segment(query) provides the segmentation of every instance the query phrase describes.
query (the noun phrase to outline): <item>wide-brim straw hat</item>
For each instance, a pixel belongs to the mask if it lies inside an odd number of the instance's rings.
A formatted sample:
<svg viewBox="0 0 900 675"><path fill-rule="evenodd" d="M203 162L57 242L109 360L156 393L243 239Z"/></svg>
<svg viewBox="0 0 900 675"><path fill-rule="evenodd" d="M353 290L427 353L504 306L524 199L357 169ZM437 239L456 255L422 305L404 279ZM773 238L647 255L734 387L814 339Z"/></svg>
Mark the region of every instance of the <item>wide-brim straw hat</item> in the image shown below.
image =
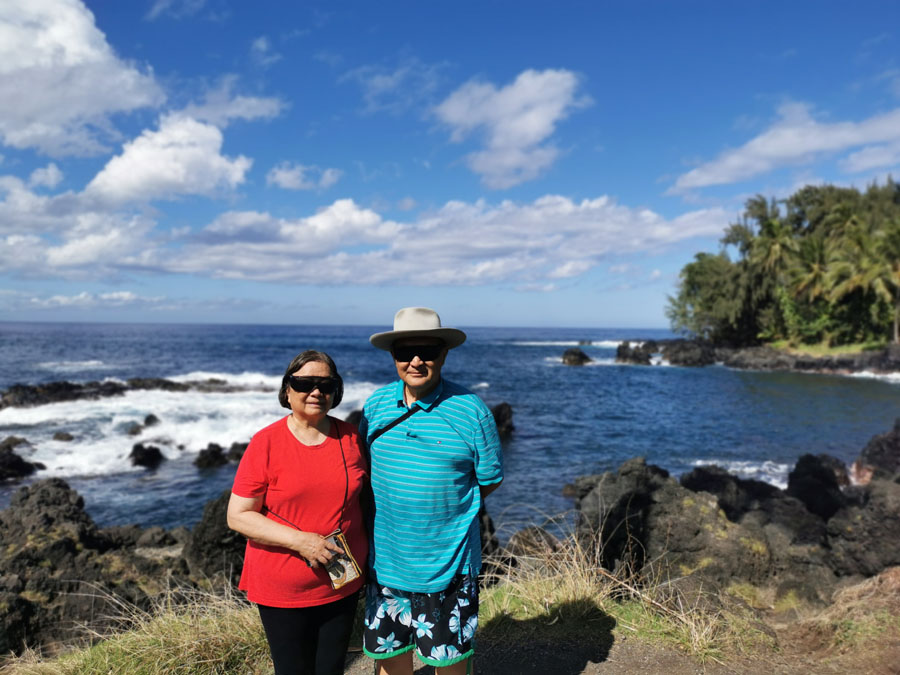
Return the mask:
<svg viewBox="0 0 900 675"><path fill-rule="evenodd" d="M409 307L400 309L396 314L394 319L393 330L371 335L369 339L372 345L380 349L389 351L393 343L398 339L417 337L440 338L450 350L460 345L466 340L466 335L463 331L453 328L442 326L439 315L433 310L425 307Z"/></svg>

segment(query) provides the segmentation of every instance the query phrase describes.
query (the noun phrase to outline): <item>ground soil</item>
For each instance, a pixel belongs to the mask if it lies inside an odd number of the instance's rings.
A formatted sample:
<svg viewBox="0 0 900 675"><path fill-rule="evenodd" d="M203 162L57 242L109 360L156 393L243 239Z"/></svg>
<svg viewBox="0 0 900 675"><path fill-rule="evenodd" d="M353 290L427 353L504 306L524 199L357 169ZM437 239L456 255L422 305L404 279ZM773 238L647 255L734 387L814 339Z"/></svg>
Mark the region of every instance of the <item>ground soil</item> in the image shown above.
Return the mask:
<svg viewBox="0 0 900 675"><path fill-rule="evenodd" d="M814 640L804 643L789 631L779 633L779 641L795 639L779 653L760 658L745 658L731 659L723 664L712 662L702 664L678 650L649 644L635 639L626 639L615 642L606 654L598 660L590 647L571 646L561 649L558 645L498 646L479 644L473 672L477 675L609 675L613 674L682 675L795 675L803 674L830 675L864 674L869 675L900 675L900 637L878 647L843 654L821 649L818 641ZM360 653L350 655L345 672L349 675L373 675L373 661ZM433 675L433 669L416 661L415 675ZM813 651L804 651L811 646Z"/></svg>
<svg viewBox="0 0 900 675"><path fill-rule="evenodd" d="M651 675L793 675L797 674L832 675L860 674L871 675L900 675L900 567L893 567L872 578L838 592L829 607L805 614L773 615L764 618L777 637L778 648L753 655L731 655L721 663L714 661L703 663L677 649L631 637L621 631L601 633L609 638L595 643L575 642L569 644L541 639L539 630L531 631L531 639L519 643L479 641L474 662L474 673L478 675L604 675L637 673ZM346 671L350 675L372 675L373 661L359 652L349 654ZM415 675L433 675L433 669L416 661ZM847 626L857 626L856 634L846 633ZM872 617L881 617L877 623L871 624ZM858 627L871 627L868 632Z"/></svg>

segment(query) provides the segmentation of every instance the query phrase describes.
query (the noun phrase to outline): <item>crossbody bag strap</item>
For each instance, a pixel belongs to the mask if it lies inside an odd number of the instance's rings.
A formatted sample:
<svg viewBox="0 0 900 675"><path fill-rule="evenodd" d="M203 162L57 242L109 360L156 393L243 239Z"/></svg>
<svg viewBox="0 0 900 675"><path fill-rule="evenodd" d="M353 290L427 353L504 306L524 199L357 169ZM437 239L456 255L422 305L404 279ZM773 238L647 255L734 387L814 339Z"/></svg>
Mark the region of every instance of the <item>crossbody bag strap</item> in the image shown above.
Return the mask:
<svg viewBox="0 0 900 675"><path fill-rule="evenodd" d="M374 433L369 441L370 446L379 437L400 423L408 418L419 410L419 406L415 405L408 409L405 413L391 421L388 425L379 429Z"/></svg>

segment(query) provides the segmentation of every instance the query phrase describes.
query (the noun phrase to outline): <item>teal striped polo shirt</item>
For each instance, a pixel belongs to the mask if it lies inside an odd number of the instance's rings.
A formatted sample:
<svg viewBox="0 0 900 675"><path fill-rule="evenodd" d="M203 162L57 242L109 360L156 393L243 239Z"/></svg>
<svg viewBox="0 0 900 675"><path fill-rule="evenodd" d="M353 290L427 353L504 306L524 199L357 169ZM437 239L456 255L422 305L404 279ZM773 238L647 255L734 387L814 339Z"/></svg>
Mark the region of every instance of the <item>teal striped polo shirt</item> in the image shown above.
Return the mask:
<svg viewBox="0 0 900 675"><path fill-rule="evenodd" d="M488 485L502 481L502 453L495 423L491 412L477 395L443 378L433 392L414 404L422 409L371 442L372 435L406 412L402 380L385 386L372 394L365 404L359 434L368 443L371 460L371 480L376 506L373 539L368 561L379 583L398 590L427 593L445 590L457 572L479 572L481 566L480 525L477 517L481 504L479 485Z"/></svg>

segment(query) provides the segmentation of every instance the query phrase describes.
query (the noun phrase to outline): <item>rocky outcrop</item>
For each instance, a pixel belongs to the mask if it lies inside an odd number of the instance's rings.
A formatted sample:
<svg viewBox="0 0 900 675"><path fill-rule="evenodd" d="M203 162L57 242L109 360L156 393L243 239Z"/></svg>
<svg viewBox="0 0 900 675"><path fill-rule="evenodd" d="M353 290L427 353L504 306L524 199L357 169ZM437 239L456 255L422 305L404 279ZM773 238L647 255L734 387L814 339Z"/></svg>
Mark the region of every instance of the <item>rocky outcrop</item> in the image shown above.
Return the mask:
<svg viewBox="0 0 900 675"><path fill-rule="evenodd" d="M900 562L900 482L875 479L867 488L852 487L841 490L830 458L804 455L791 474L786 492L764 482L736 478L717 466L699 467L675 481L667 472L638 458L627 461L617 471L586 479L572 487L579 513L578 535L600 552L600 564L609 569L623 569L672 577L698 575L724 587L739 581L774 588L778 596L788 595L823 604L842 580L870 576Z"/></svg>
<svg viewBox="0 0 900 675"><path fill-rule="evenodd" d="M626 341L619 344L616 351L616 361L620 363L628 363L640 365L650 365L653 354L659 351L658 344L654 341L636 342L633 347L630 341Z"/></svg>
<svg viewBox="0 0 900 675"><path fill-rule="evenodd" d="M228 459L224 453L224 449L219 445L215 443L209 443L207 447L200 452L193 462L196 467L203 469L208 469L220 467L228 463Z"/></svg>
<svg viewBox="0 0 900 675"><path fill-rule="evenodd" d="M498 433L501 439L509 438L515 428L513 424L513 410L509 403L503 402L491 408L492 413L497 427Z"/></svg>
<svg viewBox="0 0 900 675"><path fill-rule="evenodd" d="M763 346L737 348L724 346L715 346L704 340L669 339L641 342L624 341L618 346L616 357L617 362L651 366L653 354L659 353L665 361L672 365L691 367L697 367L721 363L730 368L769 371L798 371L842 374L867 371L882 373L900 372L900 345L891 345L882 350L843 355L819 357L797 353L790 353Z"/></svg>
<svg viewBox="0 0 900 675"><path fill-rule="evenodd" d="M7 481L15 481L33 474L36 470L46 469L45 465L39 462L28 462L13 450L21 446L30 446L26 439L14 436L9 436L0 443L0 482Z"/></svg>
<svg viewBox="0 0 900 675"><path fill-rule="evenodd" d="M562 360L563 364L573 366L580 366L592 361L592 359L584 352L580 349L576 348L569 348L563 353Z"/></svg>
<svg viewBox="0 0 900 675"><path fill-rule="evenodd" d="M874 478L890 479L900 473L900 418L896 418L892 431L873 437L867 444L853 464L852 469L853 479L860 484L866 484Z"/></svg>
<svg viewBox="0 0 900 675"><path fill-rule="evenodd" d="M663 358L672 365L688 367L699 367L711 365L716 362L716 352L712 344L705 341L673 340L663 343L661 350Z"/></svg>
<svg viewBox="0 0 900 675"><path fill-rule="evenodd" d="M787 494L800 500L809 512L826 521L848 503L839 486L837 477L830 463L810 454L806 454L800 457L794 469L790 472L788 481Z"/></svg>
<svg viewBox="0 0 900 675"><path fill-rule="evenodd" d="M188 564L192 574L203 577L212 577L222 574L236 585L240 577L246 545L246 538L229 528L227 524L227 507L231 492L226 489L220 496L206 504L200 521L193 529L190 539L184 546L183 556Z"/></svg>
<svg viewBox="0 0 900 675"><path fill-rule="evenodd" d="M213 378L207 380L188 382L177 382L160 378L133 378L122 382L105 381L101 382L73 383L66 381L61 381L35 385L16 384L0 394L0 409L11 406L16 407L27 407L74 400L93 399L123 395L126 391L156 389L166 391L192 391L226 393L240 391L260 390L269 391L263 387L247 387L227 384L224 380ZM151 426L154 422L145 420L143 426Z"/></svg>
<svg viewBox="0 0 900 675"><path fill-rule="evenodd" d="M84 510L83 499L61 479L47 479L18 490L12 497L9 508L0 513L0 607L0 622L6 629L0 632L0 652L21 651L23 647L68 640L83 635L80 625L87 624L100 629L118 612L120 601L147 608L151 597L167 583L167 578L186 579L187 567L179 557L157 560L137 555L133 546L133 533L119 528L99 530Z"/></svg>
<svg viewBox="0 0 900 675"><path fill-rule="evenodd" d="M133 446L129 458L134 466L141 466L152 469L156 468L166 459L159 448L155 446L142 444L138 443Z"/></svg>
<svg viewBox="0 0 900 675"><path fill-rule="evenodd" d="M725 366L738 369L761 370L792 370L797 369L797 358L790 354L764 346L730 350L720 350L718 353Z"/></svg>

